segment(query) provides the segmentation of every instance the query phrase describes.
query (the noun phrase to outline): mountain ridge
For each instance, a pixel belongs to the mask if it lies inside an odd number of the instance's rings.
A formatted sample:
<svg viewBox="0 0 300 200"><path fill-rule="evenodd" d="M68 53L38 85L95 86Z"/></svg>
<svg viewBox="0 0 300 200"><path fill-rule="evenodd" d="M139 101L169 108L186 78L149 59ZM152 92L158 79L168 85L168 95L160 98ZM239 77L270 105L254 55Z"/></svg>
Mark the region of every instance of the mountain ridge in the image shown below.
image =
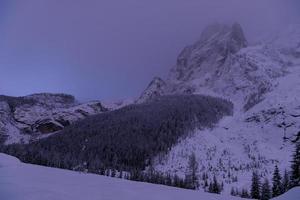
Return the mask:
<svg viewBox="0 0 300 200"><path fill-rule="evenodd" d="M279 165L281 173L290 168L291 153L295 142L299 140L300 120L299 114L300 108L300 65L297 46L300 42L299 31L294 31L287 30L288 34L278 37L271 42L267 41L258 45L244 46L234 53L229 53L222 56L215 46L207 48L201 39L194 44L185 48L179 56L175 67L171 68L169 78L164 80L166 89L158 93L151 91L145 91L153 94L151 98L157 94L165 95L172 94L205 94L230 100L234 105L234 113L232 117L226 117L212 129L200 130L194 130L190 137L182 140L170 150L168 154L156 158L155 169L166 174L177 174L184 177L188 168L188 156L194 153L199 164L198 174L209 177L209 183L215 175L219 181L224 183L224 192L228 194L233 187L239 190L251 188L251 173L256 170L261 177L265 177L271 181L272 175L275 165ZM221 39L226 36L226 31L224 36L219 36L212 31L204 31L204 35L209 34L205 38L212 38L225 42ZM212 54L207 55L207 50L213 50ZM205 186L204 180L200 180L200 185ZM209 65L203 65L206 61ZM292 31L294 35L289 34ZM156 88L152 86L147 88Z"/></svg>
<svg viewBox="0 0 300 200"><path fill-rule="evenodd" d="M100 101L92 101L85 103L79 103L74 96L60 93L61 94L47 93L39 93L20 97L13 97L2 95L0 97L0 135L3 141L8 144L13 143L25 142L25 143L38 138L61 130L65 127L81 119L83 119L90 115L98 114L110 110L102 105Z"/></svg>
<svg viewBox="0 0 300 200"><path fill-rule="evenodd" d="M240 190L249 188L251 181L251 173L256 170L261 177L271 180L273 169L277 164L281 172L289 168L289 163L293 146L300 138L300 58L298 54L300 45L300 38L297 31L292 31L296 36L288 34L257 45L249 45L239 24L228 25L214 24L203 31L199 41L185 48L179 55L175 66L171 68L169 77L165 80L155 76L135 103L125 109L130 109L152 103L171 96L177 96L182 98L186 95L200 95L220 98L233 104L232 116L223 117L217 124L200 129L195 127L186 137L172 139L172 146L168 146L166 151L146 161L148 165L151 159L151 168L163 174L185 176L188 169L188 159L193 153L199 164L198 174L208 176L208 181L212 182L214 177L224 184L224 193L229 194L232 187ZM66 108L58 113L51 113L51 120L62 115L68 118L83 119L76 114L76 110L81 110L80 115L90 115L104 112L95 102L87 105L77 105ZM25 116L29 113L37 114L39 120L44 118L39 114L41 110L27 103L28 109L21 105L21 109L13 111L21 114L16 116ZM0 115L5 119L10 120L11 114L7 112L10 108L9 103L0 101ZM132 125L145 118L139 117L144 110L137 110L138 115L133 114L127 121L121 118L122 123ZM8 124L13 132L20 124L15 120ZM157 120L162 116L151 113L158 109L154 106L147 110ZM26 125L38 122L29 117L25 117L26 121L19 117ZM145 126L138 128L128 126L133 129L130 133L135 133L145 129L147 124L145 121ZM165 127L171 127L170 122L162 125L157 130L165 130ZM83 145L78 151L84 155L88 147ZM172 105L163 104L167 111L175 109ZM206 189L205 180L200 180L200 186ZM110 149L119 145L115 144L104 149L110 153ZM133 141L137 143L137 149L140 149L137 137L133 137ZM82 143L95 142L81 138ZM97 112L93 111L93 105L98 108ZM101 124L102 122L97 121L95 116L95 124ZM179 123L175 120L176 129ZM182 105L190 106L189 102ZM144 160L137 159L144 164ZM100 130L96 127L94 132ZM74 120L74 125L79 124ZM89 123L87 127L93 127ZM174 119L171 115L169 119ZM168 139L164 139L169 144ZM120 142L130 142L125 140ZM287 42L290 38L291 42ZM174 113L178 114L178 110Z"/></svg>
<svg viewBox="0 0 300 200"><path fill-rule="evenodd" d="M236 23L231 26L226 25L214 24L210 26L203 31L199 40L195 43L185 48L178 56L176 65L171 68L168 78L163 81L165 85L164 90L160 89L158 93L152 89L158 86L148 86L151 90L145 90L139 98L138 102L146 101L145 96L149 96L153 97L168 94L189 94L193 93L198 94L208 94L219 97L226 98L234 103L237 109L247 111L256 104L264 99L264 95L276 87L272 84L276 78L283 76L287 73L286 70L291 63L289 58L281 52L283 48L278 47L276 48L269 44L264 44L249 46L242 29L240 25Z"/></svg>

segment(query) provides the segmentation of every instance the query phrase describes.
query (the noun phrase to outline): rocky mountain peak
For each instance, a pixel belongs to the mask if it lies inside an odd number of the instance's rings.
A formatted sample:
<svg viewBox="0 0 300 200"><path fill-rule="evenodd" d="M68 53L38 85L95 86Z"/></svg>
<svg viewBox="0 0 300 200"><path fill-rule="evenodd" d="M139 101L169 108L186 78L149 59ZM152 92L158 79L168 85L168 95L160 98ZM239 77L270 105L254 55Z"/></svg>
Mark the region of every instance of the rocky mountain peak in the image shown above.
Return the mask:
<svg viewBox="0 0 300 200"><path fill-rule="evenodd" d="M204 29L199 40L192 45L186 47L178 56L176 65L170 71L169 76L166 82L158 78L154 79L140 97L139 101L145 101L160 95L177 94L207 94L229 99L234 103L237 109L247 111L264 99L265 94L271 91L274 86L274 80L279 77L284 75L286 72L285 66L287 65L280 52L269 45L262 44L254 46L248 46L243 30L240 24L236 23L232 25L213 24Z"/></svg>
<svg viewBox="0 0 300 200"><path fill-rule="evenodd" d="M163 95L166 87L166 84L164 80L163 80L159 77L154 77L153 79L137 101L137 103L141 103L147 100L150 100L159 96Z"/></svg>
<svg viewBox="0 0 300 200"><path fill-rule="evenodd" d="M230 26L222 24L216 23L206 27L201 34L200 41L198 42L202 43L206 43L211 44L211 42L214 42L225 43L231 46L234 45L235 48L231 49L229 49L232 53L236 53L238 50L247 46L247 41L244 35L243 29L242 28L240 24L236 23Z"/></svg>
<svg viewBox="0 0 300 200"><path fill-rule="evenodd" d="M190 80L196 77L203 76L208 73L215 73L221 65L223 65L232 55L236 53L241 49L247 47L247 41L244 35L243 31L241 27L238 23L233 24L232 26L224 25L216 23L208 26L209 27L205 28L201 34L200 40L193 45L187 47L182 51L178 57L176 66L172 71L170 75L172 80L173 79L181 81L185 81Z"/></svg>

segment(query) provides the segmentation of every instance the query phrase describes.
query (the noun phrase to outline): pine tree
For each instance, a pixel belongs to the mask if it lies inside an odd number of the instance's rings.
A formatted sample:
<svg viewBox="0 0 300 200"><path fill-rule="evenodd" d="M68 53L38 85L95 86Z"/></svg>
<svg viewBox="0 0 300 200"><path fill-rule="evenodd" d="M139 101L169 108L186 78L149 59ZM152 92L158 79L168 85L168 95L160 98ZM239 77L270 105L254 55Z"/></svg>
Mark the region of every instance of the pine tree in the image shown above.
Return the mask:
<svg viewBox="0 0 300 200"><path fill-rule="evenodd" d="M251 198L258 199L260 198L260 179L257 173L258 172L253 172L252 177L251 193Z"/></svg>
<svg viewBox="0 0 300 200"><path fill-rule="evenodd" d="M243 188L241 193L241 197L244 198L249 198L250 197L248 193L247 189L245 189Z"/></svg>
<svg viewBox="0 0 300 200"><path fill-rule="evenodd" d="M221 191L221 189L219 183L218 184L216 176L214 176L212 186L212 193L217 193L218 195Z"/></svg>
<svg viewBox="0 0 300 200"><path fill-rule="evenodd" d="M197 175L198 167L198 162L196 161L196 157L194 153L192 153L189 158L188 167L188 169L186 175L186 183L190 189L197 189L199 187L198 174Z"/></svg>
<svg viewBox="0 0 300 200"><path fill-rule="evenodd" d="M170 174L167 174L166 178L165 176L165 185L172 186L172 179Z"/></svg>
<svg viewBox="0 0 300 200"><path fill-rule="evenodd" d="M268 179L265 179L263 185L262 183L261 196L261 200L267 200L271 199L271 192L269 183Z"/></svg>
<svg viewBox="0 0 300 200"><path fill-rule="evenodd" d="M208 184L207 179L205 179L204 184L204 189L208 187Z"/></svg>
<svg viewBox="0 0 300 200"><path fill-rule="evenodd" d="M233 196L236 196L236 193L234 188L232 186L230 194Z"/></svg>
<svg viewBox="0 0 300 200"><path fill-rule="evenodd" d="M115 177L116 175L116 171L117 170L113 169L111 171L111 177Z"/></svg>
<svg viewBox="0 0 300 200"><path fill-rule="evenodd" d="M284 193L288 191L290 183L289 175L287 171L288 170L285 170L282 182L282 193Z"/></svg>
<svg viewBox="0 0 300 200"><path fill-rule="evenodd" d="M275 197L280 196L278 195L282 194L282 189L281 176L277 165L276 164L275 169L273 175L273 180L272 178L273 183L272 192L272 196Z"/></svg>
<svg viewBox="0 0 300 200"><path fill-rule="evenodd" d="M224 185L223 180L220 185L220 191L223 191L224 189Z"/></svg>
<svg viewBox="0 0 300 200"><path fill-rule="evenodd" d="M119 178L122 179L123 179L123 171L121 170L119 174Z"/></svg>
<svg viewBox="0 0 300 200"><path fill-rule="evenodd" d="M208 190L209 193L213 193L213 184L210 182Z"/></svg>
<svg viewBox="0 0 300 200"><path fill-rule="evenodd" d="M293 158L291 168L292 169L291 174L291 185L292 187L296 186L300 186L300 143L299 141L296 145L296 147L295 151L293 155ZM299 135L300 131L298 134Z"/></svg>
<svg viewBox="0 0 300 200"><path fill-rule="evenodd" d="M180 187L180 179L178 175L176 173L173 179L173 186L176 187Z"/></svg>
<svg viewBox="0 0 300 200"><path fill-rule="evenodd" d="M186 184L185 183L184 179L181 179L180 177L179 182L179 187L182 188L188 188Z"/></svg>

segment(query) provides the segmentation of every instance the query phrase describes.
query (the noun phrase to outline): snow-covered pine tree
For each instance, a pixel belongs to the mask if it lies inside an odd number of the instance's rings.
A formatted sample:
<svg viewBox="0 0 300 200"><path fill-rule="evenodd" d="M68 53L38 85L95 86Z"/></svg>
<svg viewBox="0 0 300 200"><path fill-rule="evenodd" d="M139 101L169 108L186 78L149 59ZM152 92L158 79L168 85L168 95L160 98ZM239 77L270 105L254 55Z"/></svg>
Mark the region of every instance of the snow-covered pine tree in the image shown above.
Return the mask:
<svg viewBox="0 0 300 200"><path fill-rule="evenodd" d="M261 192L261 200L267 200L271 199L271 191L268 179L265 179L262 185Z"/></svg>
<svg viewBox="0 0 300 200"><path fill-rule="evenodd" d="M165 178L165 185L172 186L172 178L170 174L168 173Z"/></svg>
<svg viewBox="0 0 300 200"><path fill-rule="evenodd" d="M253 172L252 177L251 192L251 198L258 199L260 198L260 188L261 184L260 183L260 179L257 172Z"/></svg>
<svg viewBox="0 0 300 200"><path fill-rule="evenodd" d="M236 196L236 193L234 188L232 186L230 194L233 196Z"/></svg>
<svg viewBox="0 0 300 200"><path fill-rule="evenodd" d="M193 189L197 189L199 186L199 180L197 172L198 170L198 163L196 159L195 153L192 153L189 157L188 167L186 175L186 184L187 184L189 188Z"/></svg>
<svg viewBox="0 0 300 200"><path fill-rule="evenodd" d="M243 188L241 192L241 197L244 198L249 198L250 197L248 193L248 190L244 188Z"/></svg>
<svg viewBox="0 0 300 200"><path fill-rule="evenodd" d="M273 180L272 195L274 197L276 197L280 195L281 193L282 195L282 186L281 179L282 179L277 165L276 165L274 170L273 177L272 182Z"/></svg>
<svg viewBox="0 0 300 200"><path fill-rule="evenodd" d="M213 184L210 182L208 190L209 193L213 193Z"/></svg>
<svg viewBox="0 0 300 200"><path fill-rule="evenodd" d="M300 141L298 141L298 143L296 145L295 151L293 155L293 158L291 168L292 169L291 174L291 187L298 186L300 185Z"/></svg>
<svg viewBox="0 0 300 200"><path fill-rule="evenodd" d="M290 180L289 175L287 171L288 170L285 170L282 182L282 193L284 193L288 191L290 184Z"/></svg>
<svg viewBox="0 0 300 200"><path fill-rule="evenodd" d="M212 186L212 193L215 193L220 194L221 190L220 184L218 182L216 176L214 176Z"/></svg>
<svg viewBox="0 0 300 200"><path fill-rule="evenodd" d="M207 179L205 179L204 184L203 188L204 187L205 190L208 186L208 182Z"/></svg>
<svg viewBox="0 0 300 200"><path fill-rule="evenodd" d="M113 169L111 171L111 177L116 177L116 171L117 170Z"/></svg>
<svg viewBox="0 0 300 200"><path fill-rule="evenodd" d="M178 175L176 173L173 179L173 183L174 187L180 187L180 179Z"/></svg>
<svg viewBox="0 0 300 200"><path fill-rule="evenodd" d="M119 174L119 178L122 179L123 179L123 170L121 170Z"/></svg>

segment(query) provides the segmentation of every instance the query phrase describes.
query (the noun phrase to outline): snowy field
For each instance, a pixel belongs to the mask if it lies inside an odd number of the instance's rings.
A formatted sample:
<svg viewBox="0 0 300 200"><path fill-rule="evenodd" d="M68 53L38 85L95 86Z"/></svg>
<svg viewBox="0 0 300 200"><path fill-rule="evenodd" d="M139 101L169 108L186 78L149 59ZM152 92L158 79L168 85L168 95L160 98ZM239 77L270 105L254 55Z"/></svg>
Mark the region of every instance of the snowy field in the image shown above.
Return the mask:
<svg viewBox="0 0 300 200"><path fill-rule="evenodd" d="M91 200L187 200L236 200L241 199L230 196L224 196L188 190L180 189L158 185L136 182L101 176L89 174L85 174L64 170L33 165L21 163L18 159L4 154L0 154L0 200L84 200L82 199ZM300 188L296 188L275 200L300 200Z"/></svg>
<svg viewBox="0 0 300 200"><path fill-rule="evenodd" d="M130 181L107 177L89 174L84 174L76 172L27 164L22 163L15 158L4 154L0 154L0 200L197 200L230 200L241 199L230 196L224 196L189 190L180 189L164 186Z"/></svg>
<svg viewBox="0 0 300 200"><path fill-rule="evenodd" d="M294 188L290 190L290 191L285 194L284 194L279 197L272 199L275 200L300 200L300 187L296 188Z"/></svg>

